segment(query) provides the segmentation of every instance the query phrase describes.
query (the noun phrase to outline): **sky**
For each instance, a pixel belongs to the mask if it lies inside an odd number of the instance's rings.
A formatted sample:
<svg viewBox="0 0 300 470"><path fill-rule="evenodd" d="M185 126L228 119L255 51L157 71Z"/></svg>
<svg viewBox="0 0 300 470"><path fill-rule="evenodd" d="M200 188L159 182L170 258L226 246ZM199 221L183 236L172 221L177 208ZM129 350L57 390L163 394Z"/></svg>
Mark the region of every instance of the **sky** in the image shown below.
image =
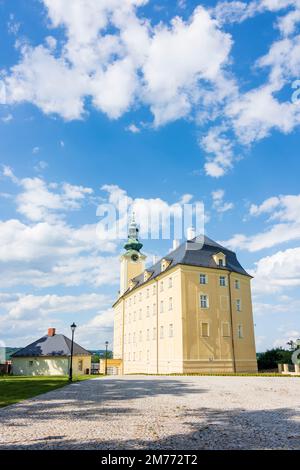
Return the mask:
<svg viewBox="0 0 300 470"><path fill-rule="evenodd" d="M286 345L288 340L300 338L300 187L299 183L300 91L300 0L201 1L196 0L0 0L0 341L8 346L21 347L45 334L49 326L70 337L70 323L77 323L76 340L86 348L102 349L106 340L112 344L113 303L119 289L119 258L124 241L111 236L101 237L97 233L99 203L117 206L121 200L141 209L138 219L142 230L143 208L171 209L177 204L203 202L205 209L205 234L236 252L243 267L254 277L252 284L254 318L257 350ZM172 240L145 240L143 249L151 265L153 255L162 256L171 248Z"/></svg>

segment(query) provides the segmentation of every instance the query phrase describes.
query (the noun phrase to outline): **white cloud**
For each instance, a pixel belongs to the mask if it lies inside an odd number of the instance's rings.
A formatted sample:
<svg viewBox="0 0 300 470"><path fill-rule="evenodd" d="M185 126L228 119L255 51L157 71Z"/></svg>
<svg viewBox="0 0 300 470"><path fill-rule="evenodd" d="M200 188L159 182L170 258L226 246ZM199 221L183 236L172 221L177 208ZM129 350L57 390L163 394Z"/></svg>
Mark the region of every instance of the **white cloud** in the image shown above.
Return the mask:
<svg viewBox="0 0 300 470"><path fill-rule="evenodd" d="M214 155L208 157L207 162L204 166L207 175L214 177L219 177L224 175L228 169L232 167L233 157L234 154L232 142L223 133L224 129L221 127L216 127L209 130L206 136L202 137L200 144L205 151L208 155Z"/></svg>
<svg viewBox="0 0 300 470"><path fill-rule="evenodd" d="M258 216L262 214L269 214L267 222L272 224L268 229L251 236L247 236L242 234L236 234L229 240L222 242L227 246L233 249L244 249L253 252L283 243L300 239L300 195L280 195L282 196L268 198L260 205L251 204L249 213L253 216Z"/></svg>
<svg viewBox="0 0 300 470"><path fill-rule="evenodd" d="M111 305L112 300L107 295L92 293L88 294L70 295L55 295L51 294L41 295L0 293L1 308L0 321L0 329L2 333L2 337L6 339L7 344L19 347L24 346L46 334L48 327L55 327L58 333L62 333L69 337L70 335L70 329L64 325L69 324L73 321L75 315L78 320L76 320L77 326L75 341L87 347L96 347L95 340L101 341L101 335L105 333L107 337L103 339L103 342L111 336L112 328L112 316L111 309L103 310Z"/></svg>
<svg viewBox="0 0 300 470"><path fill-rule="evenodd" d="M138 133L140 132L140 128L138 127L133 123L129 125L126 128L126 130L134 134Z"/></svg>
<svg viewBox="0 0 300 470"><path fill-rule="evenodd" d="M159 126L181 118L193 119L198 127L208 123L209 128L200 143L207 155L205 170L209 176L220 177L230 170L240 156L236 157L236 147L241 144L247 146L270 135L275 130L288 134L300 125L300 109L288 100L279 100L278 95L300 72L300 38L297 34L297 26L300 16L300 5L298 0L264 0L219 2L215 8L207 9L199 5L186 21L176 15L169 23L151 24L150 20L139 15L139 7L146 4L148 0L105 0L98 2L91 0L78 0L71 2L67 10L63 0L43 0L48 17L50 29L63 28L65 34L60 51L53 35L46 35L44 43L37 46L20 45L20 61L3 75L5 105L26 101L33 103L47 114L55 113L67 120L84 118L86 111L86 99L113 120L140 105L149 105L154 117L154 125ZM252 16L269 10L278 15L275 25L279 38L270 45L268 53L256 61L256 70L270 73L265 81L244 93L239 89L237 80L231 71L233 37L222 29L224 22L241 22ZM137 132L132 124L127 130Z"/></svg>
<svg viewBox="0 0 300 470"><path fill-rule="evenodd" d="M211 193L213 202L213 209L220 213L223 213L233 209L234 205L232 202L226 202L224 201L225 191L222 189L218 189L220 190L216 190Z"/></svg>
<svg viewBox="0 0 300 470"><path fill-rule="evenodd" d="M1 120L2 122L6 124L12 121L13 119L13 115L9 113L10 114L6 114L8 115L2 117Z"/></svg>
<svg viewBox="0 0 300 470"><path fill-rule="evenodd" d="M263 293L286 292L286 288L292 288L300 286L300 247L296 248L291 248L284 251L279 251L273 255L264 257L255 263L255 269L250 272L254 275L253 286L253 291L256 293Z"/></svg>
<svg viewBox="0 0 300 470"><path fill-rule="evenodd" d="M93 189L68 183L63 183L59 185L55 184L48 184L41 177L29 178L24 178L20 179L15 176L11 168L3 166L3 175L11 179L11 181L21 188L21 192L17 195L16 200L17 211L29 220L37 222L46 220L49 221L62 217L64 213L70 210L79 210L86 196L93 194Z"/></svg>

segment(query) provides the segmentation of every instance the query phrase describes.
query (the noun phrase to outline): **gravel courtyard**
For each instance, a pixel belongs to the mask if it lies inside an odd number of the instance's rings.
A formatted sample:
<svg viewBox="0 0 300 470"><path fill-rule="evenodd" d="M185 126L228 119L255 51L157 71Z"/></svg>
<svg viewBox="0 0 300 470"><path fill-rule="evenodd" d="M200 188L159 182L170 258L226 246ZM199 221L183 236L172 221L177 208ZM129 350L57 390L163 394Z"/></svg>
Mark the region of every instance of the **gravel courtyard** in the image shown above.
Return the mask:
<svg viewBox="0 0 300 470"><path fill-rule="evenodd" d="M300 449L300 378L246 377L163 377L127 376L100 378L72 384L66 387L0 410L0 449L171 449L181 450L206 449Z"/></svg>

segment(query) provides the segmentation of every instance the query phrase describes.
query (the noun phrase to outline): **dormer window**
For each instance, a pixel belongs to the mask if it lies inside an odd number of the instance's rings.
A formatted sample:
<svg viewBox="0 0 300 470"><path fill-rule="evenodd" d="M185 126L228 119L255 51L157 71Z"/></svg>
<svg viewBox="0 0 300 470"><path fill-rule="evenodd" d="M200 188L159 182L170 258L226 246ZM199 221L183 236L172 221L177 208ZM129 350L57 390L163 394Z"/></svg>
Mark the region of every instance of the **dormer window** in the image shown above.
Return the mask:
<svg viewBox="0 0 300 470"><path fill-rule="evenodd" d="M163 259L161 262L161 272L165 271L169 265L170 265L171 261L167 259Z"/></svg>
<svg viewBox="0 0 300 470"><path fill-rule="evenodd" d="M213 258L218 267L225 267L226 265L226 255L224 253L220 252L213 255Z"/></svg>
<svg viewBox="0 0 300 470"><path fill-rule="evenodd" d="M152 273L153 272L145 270L144 273L144 282L145 282L151 277Z"/></svg>

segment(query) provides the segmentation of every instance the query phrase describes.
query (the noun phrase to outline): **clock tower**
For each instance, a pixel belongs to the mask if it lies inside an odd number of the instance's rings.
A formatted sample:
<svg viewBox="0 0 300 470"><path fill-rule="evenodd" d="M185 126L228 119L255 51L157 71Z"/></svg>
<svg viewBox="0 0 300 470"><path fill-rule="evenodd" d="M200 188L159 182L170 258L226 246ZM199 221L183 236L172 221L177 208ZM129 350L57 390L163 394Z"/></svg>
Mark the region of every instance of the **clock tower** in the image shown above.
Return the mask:
<svg viewBox="0 0 300 470"><path fill-rule="evenodd" d="M133 213L131 222L129 226L128 235L128 239L124 246L125 252L120 259L120 265L121 270L120 275L120 297L128 289L130 280L139 275L143 273L145 269L145 264L146 256L140 252L143 246L139 241L139 230L137 225L135 221L135 217Z"/></svg>

